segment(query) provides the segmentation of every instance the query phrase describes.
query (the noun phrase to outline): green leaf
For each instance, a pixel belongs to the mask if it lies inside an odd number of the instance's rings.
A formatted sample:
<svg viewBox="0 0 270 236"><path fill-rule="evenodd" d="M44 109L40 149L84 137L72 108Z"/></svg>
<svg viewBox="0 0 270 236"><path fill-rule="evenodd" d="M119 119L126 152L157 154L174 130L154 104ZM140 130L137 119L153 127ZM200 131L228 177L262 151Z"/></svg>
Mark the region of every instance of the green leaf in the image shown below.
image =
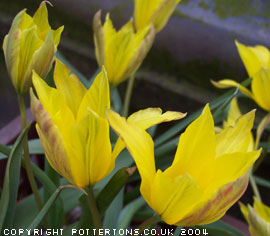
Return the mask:
<svg viewBox="0 0 270 236"><path fill-rule="evenodd" d="M90 229L88 235L93 235L93 229L94 227L91 212L89 207L88 200L86 195L82 195L79 200L82 208L82 215L81 215L79 223L77 225L76 230L79 231L81 229ZM78 234L72 234L75 235L80 235Z"/></svg>
<svg viewBox="0 0 270 236"><path fill-rule="evenodd" d="M183 227L179 226L175 229L173 236L177 236L181 235L181 232L182 228Z"/></svg>
<svg viewBox="0 0 270 236"><path fill-rule="evenodd" d="M253 176L256 183L261 186L263 187L270 188L270 181L265 179L258 176Z"/></svg>
<svg viewBox="0 0 270 236"><path fill-rule="evenodd" d="M214 228L210 227L203 227L197 226L195 227L191 227L191 229L196 230L196 229L200 231L201 233L200 235L204 235L208 234L206 235L221 236L237 236L235 235L231 232L223 229ZM204 230L205 230L205 234L202 233L203 231ZM186 228L185 231L187 232ZM183 231L182 232L183 234Z"/></svg>
<svg viewBox="0 0 270 236"><path fill-rule="evenodd" d="M122 114L122 110L123 106L120 95L119 94L117 87L111 87L111 92L110 90L111 94L112 106L114 110L120 114Z"/></svg>
<svg viewBox="0 0 270 236"><path fill-rule="evenodd" d="M39 139L35 139L28 141L29 151L30 154L44 154L44 151L42 147ZM12 147L5 146L7 145L0 144L0 160L5 159L6 159L10 152L11 148Z"/></svg>
<svg viewBox="0 0 270 236"><path fill-rule="evenodd" d="M138 198L127 205L122 209L118 220L118 229L124 229L128 228L129 225L134 215L140 208L146 204L145 199L144 201L143 197L140 197Z"/></svg>
<svg viewBox="0 0 270 236"><path fill-rule="evenodd" d="M8 228L12 227L14 217L17 198L19 183L20 173L21 159L24 140L30 127L30 123L21 133L17 139L10 153L6 168L5 175L4 184L1 197L0 206L0 232L2 232L3 228Z"/></svg>
<svg viewBox="0 0 270 236"><path fill-rule="evenodd" d="M103 228L104 228L112 230L116 228L117 228L118 219L122 208L123 206L124 192L124 188L122 188L107 210L103 221Z"/></svg>
<svg viewBox="0 0 270 236"><path fill-rule="evenodd" d="M74 186L67 185L65 186L61 186L58 188L57 189L46 203L42 209L35 218L32 222L27 228L27 230L21 235L23 236L27 236L29 231L38 227L41 222L44 218L55 201L59 195L62 190L66 188L70 188Z"/></svg>
<svg viewBox="0 0 270 236"><path fill-rule="evenodd" d="M212 234L216 236L245 236L245 234L244 234L235 228L231 226L226 223L225 223L220 220L213 223L206 225L200 226L196 226L196 228L205 228L209 234ZM220 234L217 234L218 232ZM215 232L216 234L214 234ZM214 233L211 233L212 232Z"/></svg>
<svg viewBox="0 0 270 236"><path fill-rule="evenodd" d="M133 170L131 171L126 168L122 168L116 172L107 184L99 194L97 198L97 204L101 217L103 216L106 210L120 191L122 188L126 183L131 174L133 174Z"/></svg>
<svg viewBox="0 0 270 236"><path fill-rule="evenodd" d="M56 200L56 202L51 208L48 214L47 220L49 227L49 228L56 229L61 228L61 227L63 224L64 213L62 200L60 195L60 197ZM59 179L60 177L56 171L51 167L46 158L45 159L45 172L48 177L50 180L55 186L59 186ZM53 192L49 191L47 188L44 188L43 194L43 198L44 202L47 202Z"/></svg>

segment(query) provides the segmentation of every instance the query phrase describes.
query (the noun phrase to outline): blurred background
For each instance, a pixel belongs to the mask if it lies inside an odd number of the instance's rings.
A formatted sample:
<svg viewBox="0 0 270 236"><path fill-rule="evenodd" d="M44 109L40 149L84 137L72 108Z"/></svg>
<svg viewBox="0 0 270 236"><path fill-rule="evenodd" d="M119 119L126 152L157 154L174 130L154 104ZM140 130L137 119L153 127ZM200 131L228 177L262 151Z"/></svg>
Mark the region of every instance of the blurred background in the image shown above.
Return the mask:
<svg viewBox="0 0 270 236"><path fill-rule="evenodd" d="M219 80L225 78L230 78L238 81L242 81L247 78L247 74L236 49L235 40L245 44L253 46L257 44L261 44L267 47L270 45L270 0L182 0L167 25L157 36L151 50L136 75L135 85L131 103L131 112L151 106L158 106L165 110L174 110L192 113L225 91L214 88L209 80ZM133 0L50 0L54 7L48 6L50 24L54 29L64 24L65 28L59 46L59 50L69 62L73 65L85 76L90 79L95 73L98 67L95 59L92 28L92 20L95 13L101 8L103 18L108 11L111 15L111 19L118 29L133 16ZM7 74L2 50L0 50L0 129L4 127L19 114L15 93ZM0 0L0 40L2 45L4 37L8 32L14 17L20 10L27 8L28 14L33 15L41 1L35 0ZM256 108L256 104L249 99L240 98L242 112ZM269 179L268 169L270 164L269 159L263 167L261 175ZM263 199L269 206L270 192L265 187ZM124 97L126 82L119 86L120 96ZM264 113L258 109L257 114L259 118ZM250 200L252 195L252 190L248 190ZM236 215L241 216L239 209Z"/></svg>

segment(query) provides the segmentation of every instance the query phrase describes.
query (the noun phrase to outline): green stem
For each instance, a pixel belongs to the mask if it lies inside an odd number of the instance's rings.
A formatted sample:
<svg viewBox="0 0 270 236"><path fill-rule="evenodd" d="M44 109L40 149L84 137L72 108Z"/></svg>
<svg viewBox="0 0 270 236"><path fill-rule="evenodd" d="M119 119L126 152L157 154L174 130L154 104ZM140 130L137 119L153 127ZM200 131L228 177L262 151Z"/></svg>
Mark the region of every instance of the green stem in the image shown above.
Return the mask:
<svg viewBox="0 0 270 236"><path fill-rule="evenodd" d="M31 167L29 151L28 144L28 138L26 137L24 141L24 153L25 163L25 167L30 185L36 201L37 205L40 211L42 209L42 205L41 198L40 198L38 190ZM21 129L23 130L26 126L27 122L26 117L26 112L24 99L23 95L18 94L17 96L20 110L21 122Z"/></svg>
<svg viewBox="0 0 270 236"><path fill-rule="evenodd" d="M254 193L254 194L259 201L261 201L261 197L256 183L254 179L252 172L250 175L250 182L252 189Z"/></svg>
<svg viewBox="0 0 270 236"><path fill-rule="evenodd" d="M97 207L95 198L93 192L92 188L90 186L87 190L87 196L88 202L92 216L94 225L94 226L96 229L98 233L100 228L101 230L102 228L101 218Z"/></svg>
<svg viewBox="0 0 270 236"><path fill-rule="evenodd" d="M151 217L145 221L141 224L140 224L138 228L139 232L138 233L140 234L146 229L150 226L154 224L159 222L160 219L156 216L153 216Z"/></svg>
<svg viewBox="0 0 270 236"><path fill-rule="evenodd" d="M124 105L123 116L126 117L127 117L129 112L129 108L132 92L133 87L135 79L135 73L132 75L131 75L130 79L129 79L127 88L125 96Z"/></svg>

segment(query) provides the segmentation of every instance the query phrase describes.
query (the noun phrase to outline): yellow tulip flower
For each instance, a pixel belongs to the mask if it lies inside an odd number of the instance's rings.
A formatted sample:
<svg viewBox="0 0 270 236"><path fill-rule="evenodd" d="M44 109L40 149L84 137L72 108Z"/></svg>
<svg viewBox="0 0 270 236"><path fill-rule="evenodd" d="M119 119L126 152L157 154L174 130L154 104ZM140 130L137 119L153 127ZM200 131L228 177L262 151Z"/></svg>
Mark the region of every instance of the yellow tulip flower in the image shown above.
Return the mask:
<svg viewBox="0 0 270 236"><path fill-rule="evenodd" d="M109 124L105 116L105 107L110 108L110 102L109 85L106 73L104 68L97 76L89 90L86 89L75 75L70 73L68 68L57 59L54 74L54 80L56 85L56 89L48 86L35 72L33 75L33 84L37 92L39 101L31 91L31 103L32 111L36 119L37 123L36 127L44 150L47 158L52 167L74 185L82 187L92 186L107 176L113 170L115 163L115 159L124 147L119 140L112 153L109 132ZM150 108L133 114L130 119L134 119L138 123L144 123L146 128L164 121L183 118L184 114L176 112L169 112L162 114L160 109Z"/></svg>
<svg viewBox="0 0 270 236"><path fill-rule="evenodd" d="M258 45L254 47L246 46L236 41L236 45L241 58L245 66L249 76L250 77L252 78L261 68L262 67L270 67L270 53L269 49L261 45Z"/></svg>
<svg viewBox="0 0 270 236"><path fill-rule="evenodd" d="M270 97L269 93L270 89L270 53L268 49L263 46L259 45L252 47L248 47L244 45L239 43L236 40L236 46L237 44L238 51L247 70L249 75L252 79L251 84L251 91L247 89L238 83L232 80L228 79L221 80L217 82L211 81L213 85L219 88L225 88L236 87L240 89L240 91L252 99L262 108L267 111L270 111Z"/></svg>
<svg viewBox="0 0 270 236"><path fill-rule="evenodd" d="M116 31L108 14L107 14L105 23L102 27L101 18L101 10L95 16L93 26L94 32L95 52L98 63L100 67L105 66L110 84L116 85L124 81L130 76L136 72L140 65L150 49L154 40L155 32L153 27L148 26L139 31L135 33L134 30L132 21L130 21L126 24L118 31Z"/></svg>
<svg viewBox="0 0 270 236"><path fill-rule="evenodd" d="M146 26L150 24L153 24L155 28L156 32L158 32L162 30L168 21L174 10L177 5L179 4L180 0L135 0L134 16L135 20L136 28L138 30L142 29Z"/></svg>
<svg viewBox="0 0 270 236"><path fill-rule="evenodd" d="M57 30L52 30L48 22L48 15L45 0L36 12L33 17L32 17L27 14L25 9L18 13L14 19L9 33L5 36L3 44L3 49L8 72L17 93L22 94L28 92L31 85L32 69L42 77L45 77L49 71L55 58L55 54L59 43L61 34L63 30L63 26L58 28Z"/></svg>
<svg viewBox="0 0 270 236"><path fill-rule="evenodd" d="M237 101L238 100L234 97L231 102L230 104L230 108L228 114L227 120L223 121L223 129L225 129L229 127L234 127L236 124L238 120L242 115L242 114L240 111ZM254 148L254 141L252 133L250 132L248 136L245 138L249 140L249 144L248 151L252 151Z"/></svg>
<svg viewBox="0 0 270 236"><path fill-rule="evenodd" d="M270 234L270 207L269 207L265 205L261 202L258 199L254 198L254 205L252 208L250 205L246 206L241 203L240 204L240 208L243 214L249 225L249 229L251 236L269 236Z"/></svg>
<svg viewBox="0 0 270 236"><path fill-rule="evenodd" d="M260 151L247 152L249 144L246 137L248 136L253 125L255 111L252 111L239 118L234 127L228 127L218 134L214 133L214 122L208 105L206 105L200 117L190 124L180 138L174 161L170 167L165 170L156 170L154 155L154 144L150 135L137 125L129 122L111 110L107 110L107 115L110 125L123 140L134 159L141 176L142 181L140 190L142 195L151 208L167 223L173 225L189 226L194 225L207 224L215 221L222 217L225 213L241 196L244 192L248 183L249 171L252 165L260 155Z"/></svg>
<svg viewBox="0 0 270 236"><path fill-rule="evenodd" d="M270 67L262 67L258 72L254 74L251 83L251 91L240 84L232 80L228 79L221 80L217 82L213 81L211 81L213 85L219 88L224 88L237 87L242 93L246 95L252 99L262 108L267 111L270 111L270 93L269 95L270 87Z"/></svg>

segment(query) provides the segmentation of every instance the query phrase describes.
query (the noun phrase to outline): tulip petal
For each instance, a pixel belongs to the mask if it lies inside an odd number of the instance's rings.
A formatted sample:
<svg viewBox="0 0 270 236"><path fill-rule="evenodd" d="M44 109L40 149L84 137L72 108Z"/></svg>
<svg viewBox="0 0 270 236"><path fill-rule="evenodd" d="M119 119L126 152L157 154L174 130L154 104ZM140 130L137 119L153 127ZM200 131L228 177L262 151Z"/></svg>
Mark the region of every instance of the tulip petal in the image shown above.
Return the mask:
<svg viewBox="0 0 270 236"><path fill-rule="evenodd" d="M165 0L154 0L156 1L150 0L135 0L135 5L134 12L136 27L137 30L142 29L146 26L150 24L151 17L152 17L154 13L162 3Z"/></svg>
<svg viewBox="0 0 270 236"><path fill-rule="evenodd" d="M236 41L235 41L238 51L247 71L248 71L249 76L253 78L254 74L258 72L262 66L269 66L270 64L270 54L268 49L262 46L250 47L244 45Z"/></svg>
<svg viewBox="0 0 270 236"><path fill-rule="evenodd" d="M4 48L5 60L7 67L8 72L14 86L17 92L20 92L20 89L17 83L18 73L20 47L21 29L20 31L19 27L21 24L24 15L26 14L24 9L16 15L12 23L12 25L8 35L5 37L4 42Z"/></svg>
<svg viewBox="0 0 270 236"><path fill-rule="evenodd" d="M33 93L31 89L31 106L32 112L35 117L37 121L37 130L40 137L41 143L44 150L47 158L51 165L56 171L67 179L70 183L74 183L72 176L69 174L71 173L67 155L66 151L66 147L61 133L57 127L52 120L48 112L44 110L43 106Z"/></svg>
<svg viewBox="0 0 270 236"><path fill-rule="evenodd" d="M54 73L54 79L57 89L62 96L64 97L65 101L65 103L69 106L72 111L74 115L75 118L78 110L82 100L87 91L86 89L77 77L76 75L72 74L70 74L70 69L59 60L56 60L56 63Z"/></svg>
<svg viewBox="0 0 270 236"><path fill-rule="evenodd" d="M99 65L101 68L104 64L105 66L105 51L104 44L105 46L104 32L101 21L101 10L95 14L93 22L94 39L95 47L95 54ZM109 29L105 29L106 27L110 27L111 30L113 30L112 24L110 21L110 26L107 25L109 24L106 20L106 23L104 24L104 28L108 33Z"/></svg>
<svg viewBox="0 0 270 236"><path fill-rule="evenodd" d="M64 26L59 27L58 29L54 30L52 30L53 38L54 43L56 48L58 47L60 41L61 35L64 29Z"/></svg>
<svg viewBox="0 0 270 236"><path fill-rule="evenodd" d="M253 126L254 119L255 115L255 110L252 111L240 117L237 121L234 127L229 127L225 129L216 136L217 141L216 146L216 155L217 157L223 154L237 152L245 152L248 150L250 143L250 133Z"/></svg>
<svg viewBox="0 0 270 236"><path fill-rule="evenodd" d="M38 29L39 36L44 42L46 37L48 30L49 32L50 26L48 20L48 13L46 5L46 1L43 1L38 9L35 13L33 17L33 20L36 25L37 25Z"/></svg>
<svg viewBox="0 0 270 236"><path fill-rule="evenodd" d="M256 198L254 198L254 209L260 217L264 219L264 220L270 224L270 207L268 207L261 202Z"/></svg>
<svg viewBox="0 0 270 236"><path fill-rule="evenodd" d="M73 175L77 186L86 187L90 182L91 186L92 186L99 181L105 177L110 173L114 166L114 162L111 158L111 146L109 136L109 125L107 121L103 118L101 118L91 110L89 110L86 116L80 120L80 122L72 127L70 132L69 141L69 152L71 157L72 157L70 161L72 166Z"/></svg>
<svg viewBox="0 0 270 236"><path fill-rule="evenodd" d="M148 186L152 186L152 182L154 178L156 169L155 170L154 151L154 144L152 139L149 134L135 125L134 124L130 124L126 122L125 118L121 117L116 113L111 110L107 110L107 117L111 126L118 135L122 138L125 143L127 148L131 154L135 161L141 176L142 181L141 188L141 192L147 202L150 203L151 192Z"/></svg>
<svg viewBox="0 0 270 236"><path fill-rule="evenodd" d="M233 182L227 184L223 186L213 194L211 198L205 197L207 198L202 198L200 202L191 209L190 213L176 223L176 225L186 226L199 225L209 224L216 221L222 217L226 212L242 195L245 191L248 184L249 175L247 172L245 175Z"/></svg>
<svg viewBox="0 0 270 236"><path fill-rule="evenodd" d="M162 114L162 110L159 108L146 108L148 109L141 110L130 115L127 120L128 123L133 123L141 128L145 130L151 127L152 126L165 122L182 119L186 116L186 113L168 111ZM121 151L125 148L125 144L123 142L119 137L113 149L113 154L112 154L114 159L118 156Z"/></svg>
<svg viewBox="0 0 270 236"><path fill-rule="evenodd" d="M155 31L153 25L150 29L147 27L142 30L142 32L137 32L136 37L136 44L138 44L134 47L138 49L133 53L133 54L124 72L123 71L122 79L118 81L120 82L119 83L126 79L130 75L132 75L137 71L145 57L151 48L152 45L154 41L155 35ZM146 31L147 33L148 31L147 36L146 35Z"/></svg>
<svg viewBox="0 0 270 236"><path fill-rule="evenodd" d="M65 103L64 99L60 94L58 90L47 85L45 81L39 77L39 75L37 73L33 72L32 81L39 98L44 108L48 113L49 111L50 116L53 118Z"/></svg>
<svg viewBox="0 0 270 236"><path fill-rule="evenodd" d="M172 166L167 169L166 172L167 175L173 177L187 173L194 177L202 187L209 185L209 178L213 170L213 164L215 156L216 140L214 129L214 122L210 110L209 105L207 104L199 118L198 118L189 125L186 130L183 134L181 134L176 154Z"/></svg>
<svg viewBox="0 0 270 236"><path fill-rule="evenodd" d="M100 116L100 117L105 118L105 107L110 108L110 96L109 85L107 75L105 68L106 67L103 67L101 72L97 75L93 83L90 88L86 93L82 100L81 104L79 108L77 116L77 120L79 120L85 116L87 112L87 107L88 107Z"/></svg>
<svg viewBox="0 0 270 236"><path fill-rule="evenodd" d="M158 170L155 177L153 184L152 182L151 202L151 206L166 223L170 224L174 224L180 219L186 215L193 206L203 195L202 189L198 185L195 179L188 175L184 175L173 179L169 177L164 173L160 170Z"/></svg>
<svg viewBox="0 0 270 236"><path fill-rule="evenodd" d="M230 126L234 126L238 118L242 115L239 108L236 97L234 97L231 102L230 104L230 108L228 114L227 120L223 122L223 127L224 129Z"/></svg>
<svg viewBox="0 0 270 236"><path fill-rule="evenodd" d="M115 31L111 30L108 32L105 31L106 28L104 26L105 38L105 56L106 54L105 63L106 69L108 73L108 78L112 84L117 84L125 79L123 75L127 66L131 59L136 48L136 42L132 22L130 21L120 29L115 35L113 32ZM111 32L113 34L109 35Z"/></svg>
<svg viewBox="0 0 270 236"><path fill-rule="evenodd" d="M254 95L258 104L264 109L267 111L270 111L270 92L269 94L270 88L270 68L262 67L259 72L255 74L253 79L252 81L251 88Z"/></svg>
<svg viewBox="0 0 270 236"><path fill-rule="evenodd" d="M261 150L257 150L259 151L246 152L240 153L242 152L228 153L224 154L220 156L216 159L215 167L215 171L214 178L211 185L208 189L215 189L220 188L220 186L224 185L227 183L232 182L244 175L250 168L258 158L260 156Z"/></svg>
<svg viewBox="0 0 270 236"><path fill-rule="evenodd" d="M246 88L240 84L232 80L228 79L223 79L225 80L221 80L217 82L211 80L211 82L215 87L220 88L230 88L232 87L239 88L240 91L247 96L256 101L256 100L253 94Z"/></svg>
<svg viewBox="0 0 270 236"><path fill-rule="evenodd" d="M49 30L45 41L40 48L36 50L32 56L32 57L25 75L25 79L23 86L23 90L25 91L26 90L30 87L32 83L31 79L26 79L27 78L31 78L32 73L32 69L35 68L35 72L41 77L43 78L47 75L51 68L55 57L56 50L55 45L54 45L51 31Z"/></svg>
<svg viewBox="0 0 270 236"><path fill-rule="evenodd" d="M154 13L151 18L151 23L152 21L154 25L157 32L161 31L167 23L175 8L178 4L179 4L180 0L164 0L162 4L159 7Z"/></svg>
<svg viewBox="0 0 270 236"><path fill-rule="evenodd" d="M168 122L174 120L178 120L184 118L186 115L186 113L168 111L162 114L162 110L159 108L146 108L148 109L141 110L130 115L127 120L128 123L133 123L145 130L151 127L152 126L159 124L163 122Z"/></svg>
<svg viewBox="0 0 270 236"><path fill-rule="evenodd" d="M27 74L27 71L31 62L32 56L34 55L35 51L39 49L42 45L43 43L39 38L36 31L36 27L32 27L32 28L24 30L21 34L20 39L21 37L20 44L19 59L17 83L19 87L21 92L25 91L22 89L26 86L23 84L31 84L31 75Z"/></svg>

